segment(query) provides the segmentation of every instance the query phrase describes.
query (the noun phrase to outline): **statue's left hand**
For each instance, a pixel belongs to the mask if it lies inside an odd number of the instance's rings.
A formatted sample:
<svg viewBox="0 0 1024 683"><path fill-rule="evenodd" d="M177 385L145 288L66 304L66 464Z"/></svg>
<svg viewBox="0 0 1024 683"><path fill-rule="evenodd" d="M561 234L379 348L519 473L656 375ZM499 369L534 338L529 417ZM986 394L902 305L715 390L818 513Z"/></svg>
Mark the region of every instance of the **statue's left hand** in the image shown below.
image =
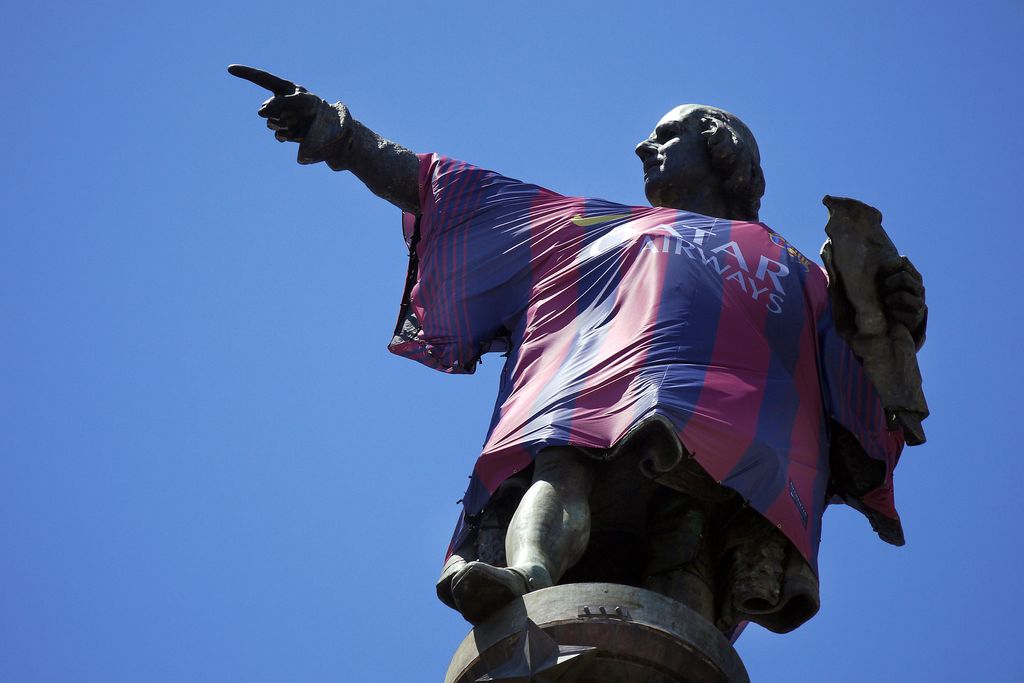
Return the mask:
<svg viewBox="0 0 1024 683"><path fill-rule="evenodd" d="M927 306L925 302L925 290L922 276L906 256L902 256L899 260L888 266L884 266L879 270L878 279L881 297L885 307L887 316L891 321L904 325L910 331L918 350L924 342L927 319Z"/></svg>

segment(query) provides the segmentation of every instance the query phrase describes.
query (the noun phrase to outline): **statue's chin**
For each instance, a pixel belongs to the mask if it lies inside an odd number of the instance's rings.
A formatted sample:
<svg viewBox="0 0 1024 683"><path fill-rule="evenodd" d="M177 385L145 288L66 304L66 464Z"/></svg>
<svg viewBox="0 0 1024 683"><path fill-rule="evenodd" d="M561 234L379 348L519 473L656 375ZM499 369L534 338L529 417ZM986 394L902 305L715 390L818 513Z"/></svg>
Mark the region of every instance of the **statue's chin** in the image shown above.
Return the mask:
<svg viewBox="0 0 1024 683"><path fill-rule="evenodd" d="M663 194L663 188L661 183L653 181L647 181L645 184L645 194L649 203L654 207L663 207L665 206Z"/></svg>
<svg viewBox="0 0 1024 683"><path fill-rule="evenodd" d="M678 185L674 183L660 174L645 178L645 194L652 207L680 209L683 204Z"/></svg>

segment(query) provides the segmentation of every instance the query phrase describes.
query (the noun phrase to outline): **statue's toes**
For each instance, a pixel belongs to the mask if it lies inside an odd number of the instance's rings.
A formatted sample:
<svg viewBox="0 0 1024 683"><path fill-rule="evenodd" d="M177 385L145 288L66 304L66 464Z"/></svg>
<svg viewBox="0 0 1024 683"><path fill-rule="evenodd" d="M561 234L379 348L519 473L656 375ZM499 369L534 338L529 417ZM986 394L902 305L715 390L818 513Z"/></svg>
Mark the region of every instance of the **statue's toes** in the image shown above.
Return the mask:
<svg viewBox="0 0 1024 683"><path fill-rule="evenodd" d="M477 625L499 609L523 595L527 592L527 581L520 573L509 569L494 567L485 563L475 561L467 564L452 580L452 594L458 611L472 624Z"/></svg>

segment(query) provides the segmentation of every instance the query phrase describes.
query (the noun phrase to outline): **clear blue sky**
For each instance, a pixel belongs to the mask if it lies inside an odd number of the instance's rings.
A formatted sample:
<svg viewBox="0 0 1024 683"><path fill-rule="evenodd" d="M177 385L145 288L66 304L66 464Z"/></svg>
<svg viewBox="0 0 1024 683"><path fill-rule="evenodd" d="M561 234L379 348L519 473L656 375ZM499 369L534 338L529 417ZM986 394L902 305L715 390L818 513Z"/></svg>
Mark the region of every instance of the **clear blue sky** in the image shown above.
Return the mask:
<svg viewBox="0 0 1024 683"><path fill-rule="evenodd" d="M562 191L642 205L641 169L631 150L668 108L686 101L719 105L743 117L759 140L768 184L761 217L806 253L815 255L824 236L824 193L858 197L883 209L887 229L925 275L932 321L921 361L932 411L928 445L906 451L897 473L897 499L909 540L904 549L885 546L857 513L836 507L826 512L821 559L823 608L815 619L788 637L750 627L737 644L754 681L1021 681L1020 482L1020 281L1016 260L1020 191L1024 4L999 0L982 3L518 3L502 10L485 3L52 3L10 3L0 33L5 118L0 253L0 682L439 681L467 626L433 597L433 584L493 403L499 359L469 377L448 377L386 353L406 272L397 210L370 195L352 176L294 164L295 147L276 143L255 115L262 92L224 72L231 61L264 67L350 105L356 117L415 151L437 151Z"/></svg>

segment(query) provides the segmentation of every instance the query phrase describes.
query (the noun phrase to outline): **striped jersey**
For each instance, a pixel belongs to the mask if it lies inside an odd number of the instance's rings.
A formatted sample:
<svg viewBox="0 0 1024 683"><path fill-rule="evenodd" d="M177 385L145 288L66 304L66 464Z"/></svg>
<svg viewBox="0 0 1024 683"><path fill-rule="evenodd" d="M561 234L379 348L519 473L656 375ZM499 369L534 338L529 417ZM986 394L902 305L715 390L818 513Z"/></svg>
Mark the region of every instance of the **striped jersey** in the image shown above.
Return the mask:
<svg viewBox="0 0 1024 683"><path fill-rule="evenodd" d="M465 541L474 520L504 480L528 466L539 449L556 444L608 449L645 420L657 415L672 424L683 446L717 482L732 488L781 530L814 568L829 477L829 441L836 422L855 436L866 456L886 464L882 486L852 502L860 510L899 524L893 503L892 472L903 445L901 431L887 431L883 409L859 362L833 328L825 273L764 224L721 219L673 209L628 206L597 199L568 197L439 155L420 155L420 216L405 215L404 230L411 257L402 310L390 350L447 373L470 373L485 352L504 352L506 358L495 408L483 449L474 468L450 551Z"/></svg>

